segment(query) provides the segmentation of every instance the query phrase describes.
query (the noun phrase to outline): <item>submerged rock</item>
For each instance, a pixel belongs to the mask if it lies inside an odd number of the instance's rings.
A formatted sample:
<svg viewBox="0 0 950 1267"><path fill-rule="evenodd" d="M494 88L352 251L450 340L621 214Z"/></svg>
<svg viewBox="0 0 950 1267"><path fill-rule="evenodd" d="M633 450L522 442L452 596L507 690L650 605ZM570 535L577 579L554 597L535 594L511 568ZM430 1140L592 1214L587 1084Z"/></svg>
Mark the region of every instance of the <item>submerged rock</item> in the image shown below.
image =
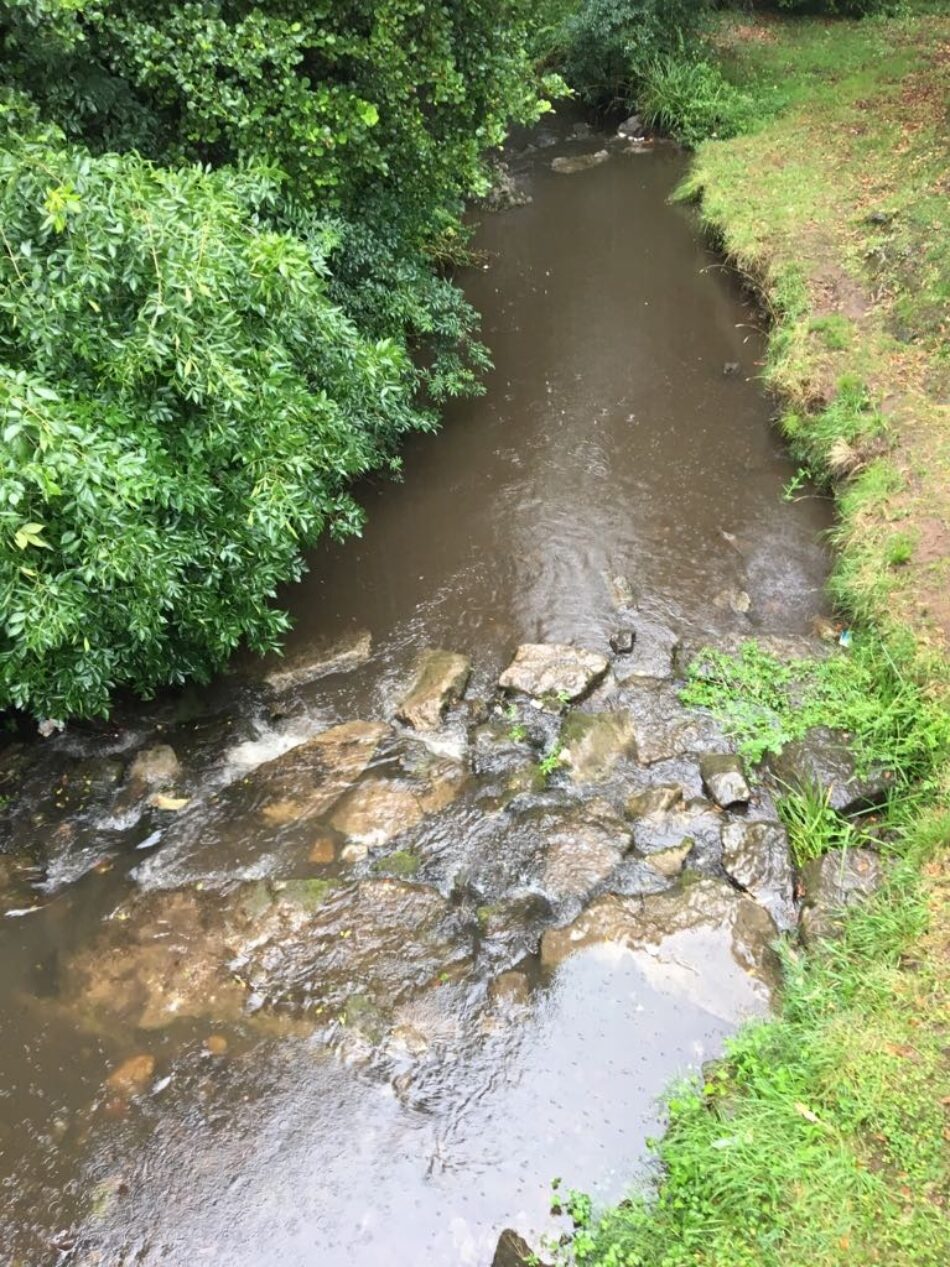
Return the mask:
<svg viewBox="0 0 950 1267"><path fill-rule="evenodd" d="M265 681L276 690L284 690L303 685L334 673L348 672L364 663L370 658L372 647L372 637L368 631L357 631L322 649L308 649L306 655L297 657L292 661L272 670L266 674Z"/></svg>
<svg viewBox="0 0 950 1267"><path fill-rule="evenodd" d="M618 612L623 612L633 608L636 600L633 587L630 581L626 576L618 574L607 578L608 586L612 603Z"/></svg>
<svg viewBox="0 0 950 1267"><path fill-rule="evenodd" d="M499 678L499 685L502 689L517 692L542 700L547 698L560 699L573 702L585 695L607 672L608 662L604 655L581 648L559 644L523 644L518 649L512 662Z"/></svg>
<svg viewBox="0 0 950 1267"><path fill-rule="evenodd" d="M89 945L67 959L60 971L63 998L91 1022L120 1021L138 1029L157 1029L183 1017L228 1021L266 1005L292 1016L321 1015L326 1008L336 1013L356 994L384 1011L472 955L472 935L461 916L433 889L388 878L373 878L340 890L324 880L245 884L226 895L200 890L168 890L137 896L120 909Z"/></svg>
<svg viewBox="0 0 950 1267"><path fill-rule="evenodd" d="M845 848L831 851L805 865L801 874L803 901L800 924L802 938L808 945L819 939L834 937L839 934L846 909L865 900L879 889L885 878L884 862L874 850L859 848Z"/></svg>
<svg viewBox="0 0 950 1267"><path fill-rule="evenodd" d="M718 1015L736 1015L736 1011L761 1010L777 982L777 965L771 944L777 933L770 915L754 901L720 880L702 878L650 896L630 898L609 894L598 898L568 927L547 929L542 938L541 955L543 966L553 970L570 955L586 947L601 943L617 944L633 951L646 951L641 961L652 981L681 992Z"/></svg>
<svg viewBox="0 0 950 1267"><path fill-rule="evenodd" d="M370 778L359 783L343 796L330 817L330 825L341 834L368 847L379 847L420 823L425 816L447 807L460 793L466 780L466 770L457 762L430 756L424 764L415 770L406 771L396 778Z"/></svg>
<svg viewBox="0 0 950 1267"><path fill-rule="evenodd" d="M606 162L609 158L608 150L601 150L590 154L567 157L559 157L552 160L551 170L560 174L575 174Z"/></svg>
<svg viewBox="0 0 950 1267"><path fill-rule="evenodd" d="M573 780L579 783L599 781L608 776L620 760L636 755L634 733L629 712L615 712L593 713L574 712L569 715L561 731L562 761L570 768Z"/></svg>
<svg viewBox="0 0 950 1267"><path fill-rule="evenodd" d="M397 719L417 730L434 730L440 725L448 705L462 697L471 672L471 660L464 655L444 650L427 650L422 653L417 663L412 687L398 708Z"/></svg>
<svg viewBox="0 0 950 1267"><path fill-rule="evenodd" d="M169 744L158 744L138 752L129 769L129 783L151 788L167 786L175 781L181 770L180 762L174 749Z"/></svg>
<svg viewBox="0 0 950 1267"><path fill-rule="evenodd" d="M845 733L825 727L815 727L800 740L787 744L778 755L770 758L769 765L774 776L782 786L797 791L818 791L826 796L829 807L842 815L850 815L883 803L893 783L893 773L878 768L860 777L857 771L857 764Z"/></svg>
<svg viewBox="0 0 950 1267"><path fill-rule="evenodd" d="M624 659L620 681L625 684L641 679L667 680L674 675L674 659L679 643L679 636L669 627L644 622L638 624L636 640L629 656Z"/></svg>
<svg viewBox="0 0 950 1267"><path fill-rule="evenodd" d="M786 931L795 924L794 887L787 832L780 822L730 820L722 826L722 866L732 880L769 911L780 930Z"/></svg>
<svg viewBox="0 0 950 1267"><path fill-rule="evenodd" d="M700 770L704 786L717 804L726 809L739 805L746 805L751 800L752 792L746 780L741 759L736 755L711 753L703 756L700 762Z"/></svg>
<svg viewBox="0 0 950 1267"><path fill-rule="evenodd" d="M196 875L222 882L272 873L281 858L303 860L326 832L320 822L368 768L383 740L393 732L384 723L355 721L332 727L251 771L204 802L196 801L172 819L157 853L137 869L136 876L143 884L176 887L185 879Z"/></svg>

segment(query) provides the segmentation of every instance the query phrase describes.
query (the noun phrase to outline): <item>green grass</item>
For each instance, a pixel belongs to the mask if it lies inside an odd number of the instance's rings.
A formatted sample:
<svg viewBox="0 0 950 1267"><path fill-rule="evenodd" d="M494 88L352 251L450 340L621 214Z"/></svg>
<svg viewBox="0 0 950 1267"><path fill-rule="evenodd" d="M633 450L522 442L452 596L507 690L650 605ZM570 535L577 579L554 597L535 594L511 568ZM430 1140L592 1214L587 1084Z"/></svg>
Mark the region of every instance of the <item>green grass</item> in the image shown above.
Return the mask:
<svg viewBox="0 0 950 1267"><path fill-rule="evenodd" d="M789 402L783 424L793 452L816 479L843 487L836 544L845 557L832 588L837 600L863 619L873 617L883 626L911 628L923 648L946 647L950 634L950 607L945 560L949 552L950 483L950 202L945 193L948 158L945 110L950 4L907 4L903 17L859 22L758 18L745 13L724 17L715 40L726 76L750 102L746 136L702 146L681 196L702 198L702 214L730 256L759 292L774 322L764 379ZM916 543L918 523L930 530L929 546L893 563L895 519ZM893 471L890 485L864 486L859 506L850 495L850 482L881 461Z"/></svg>
<svg viewBox="0 0 950 1267"><path fill-rule="evenodd" d="M897 786L919 786L936 776L950 757L950 715L930 679L920 679L912 643L888 645L872 634L858 634L849 651L838 650L826 659L779 661L750 640L735 656L708 648L693 660L681 698L685 704L710 710L738 742L740 753L753 766L816 726L828 726L848 733L860 767L884 766L898 774Z"/></svg>

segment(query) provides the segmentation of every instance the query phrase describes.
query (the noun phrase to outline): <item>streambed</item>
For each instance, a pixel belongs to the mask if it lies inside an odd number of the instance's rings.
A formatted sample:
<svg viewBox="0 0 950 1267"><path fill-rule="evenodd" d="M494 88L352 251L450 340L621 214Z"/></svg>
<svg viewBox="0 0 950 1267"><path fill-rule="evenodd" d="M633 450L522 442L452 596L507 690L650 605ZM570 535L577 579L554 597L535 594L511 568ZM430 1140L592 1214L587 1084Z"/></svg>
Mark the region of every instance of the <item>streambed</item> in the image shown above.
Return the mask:
<svg viewBox="0 0 950 1267"><path fill-rule="evenodd" d="M713 1056L743 1016L764 1011L775 975L767 942L795 916L769 784L755 784L749 803L716 804L700 762L730 749L716 725L679 704L677 683L693 647L757 636L806 652L823 605L825 503L780 499L791 473L755 378L764 347L755 312L701 240L690 212L667 204L685 161L675 150L573 135L569 120L533 132L511 163L528 205L484 215L474 244L484 263L464 280L496 362L483 398L452 407L440 435L408 444L403 482L367 481L364 538L317 551L307 579L287 596L297 622L283 661L240 662L214 685L119 709L110 727L87 727L4 750L0 870L0 1246L10 1263L159 1264L487 1267L502 1226L536 1239L548 1229L551 1178L615 1199L644 1166L644 1139L658 1128L657 1097L671 1079ZM573 701L562 655L545 690L498 689L520 644L582 647L604 661ZM406 694L435 647L461 658L445 712L406 725ZM609 157L573 172L552 170L552 160L601 153Z"/></svg>

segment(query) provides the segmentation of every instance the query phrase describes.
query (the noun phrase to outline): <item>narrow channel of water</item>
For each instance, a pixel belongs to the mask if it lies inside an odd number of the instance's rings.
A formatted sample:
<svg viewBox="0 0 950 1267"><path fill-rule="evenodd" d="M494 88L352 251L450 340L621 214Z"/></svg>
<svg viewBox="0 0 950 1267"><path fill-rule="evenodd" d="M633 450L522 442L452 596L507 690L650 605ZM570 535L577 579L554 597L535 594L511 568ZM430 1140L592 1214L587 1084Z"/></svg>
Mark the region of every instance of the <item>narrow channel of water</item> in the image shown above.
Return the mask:
<svg viewBox="0 0 950 1267"><path fill-rule="evenodd" d="M677 783L690 814L694 903L721 882L720 813L702 798L696 755L724 744L713 728L680 715L673 678L677 645L756 634L807 635L823 606L825 503L780 499L790 473L756 377L764 348L755 313L700 239L692 213L666 202L685 165L670 147L636 152L611 142L608 159L570 175L551 170L552 158L595 153L605 138L571 139L568 122L537 133L512 164L530 204L483 217L475 242L485 264L464 280L496 362L483 398L450 408L441 435L407 445L403 482L367 481L364 538L316 551L308 578L288 596L297 620L284 662L240 664L216 685L124 711L113 727L72 730L45 745L15 745L5 751L0 900L0 1261L19 1264L383 1267L487 1267L501 1227L548 1231L551 1178L615 1199L644 1164L644 1140L658 1125L657 1097L672 1078L713 1055L740 1019L766 1005L761 984L674 912L649 948L599 944L576 956L538 956L542 936L573 921L599 893L661 898L673 881L624 849L621 808L632 792ZM588 708L633 715L640 759L625 755L589 785L560 771L545 788L532 778L532 762L553 743L558 719L527 707L503 712L493 696L497 677L521 642L563 642L609 655L609 636L627 625L639 635L632 659L616 658ZM471 657L467 700L424 745L392 722L416 655L435 646ZM312 769L282 764L312 736L357 719L382 727L322 751L321 777L337 790L315 809ZM176 757L150 801L129 772L136 752L169 743ZM747 813L769 820L772 804L761 790Z"/></svg>

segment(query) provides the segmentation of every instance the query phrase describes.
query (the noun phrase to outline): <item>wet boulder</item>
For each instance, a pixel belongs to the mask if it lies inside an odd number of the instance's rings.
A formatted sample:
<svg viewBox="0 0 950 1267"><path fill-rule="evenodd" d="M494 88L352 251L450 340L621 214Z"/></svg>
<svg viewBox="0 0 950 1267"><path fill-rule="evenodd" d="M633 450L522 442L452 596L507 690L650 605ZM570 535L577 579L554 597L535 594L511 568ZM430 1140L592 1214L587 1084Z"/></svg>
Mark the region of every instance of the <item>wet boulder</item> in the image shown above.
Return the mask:
<svg viewBox="0 0 950 1267"><path fill-rule="evenodd" d="M616 629L610 636L609 644L612 651L617 655L625 656L630 654L634 648L636 640L636 631L627 627Z"/></svg>
<svg viewBox="0 0 950 1267"><path fill-rule="evenodd" d="M803 898L800 926L803 941L808 944L837 935L840 931L846 909L866 900L879 889L885 878L884 864L879 854L870 849L846 848L831 851L805 865L801 874Z"/></svg>
<svg viewBox="0 0 950 1267"><path fill-rule="evenodd" d="M570 768L573 780L578 783L597 782L607 777L621 760L635 756L635 744L633 728L630 716L626 711L596 713L571 712L561 730L562 762Z"/></svg>
<svg viewBox="0 0 950 1267"><path fill-rule="evenodd" d="M634 139L643 137L645 133L645 127L642 118L636 114L632 114L618 126L617 133L618 136L625 139Z"/></svg>
<svg viewBox="0 0 950 1267"><path fill-rule="evenodd" d="M668 878L674 878L681 873L689 856L694 850L694 841L686 836L679 844L656 852L650 855L649 864L661 875Z"/></svg>
<svg viewBox="0 0 950 1267"><path fill-rule="evenodd" d="M640 961L654 983L681 992L719 1016L763 1009L778 981L777 962L771 945L776 935L776 927L765 909L721 880L705 878L679 882L674 888L650 896L630 898L607 894L595 900L567 927L547 929L541 943L542 965L553 970L569 956L591 945L613 944L641 954Z"/></svg>
<svg viewBox="0 0 950 1267"><path fill-rule="evenodd" d="M653 864L654 858L645 859L628 854L618 865L598 891L611 893L619 897L640 897L666 890L679 872L671 864L662 870ZM682 845L669 850L660 851L660 856L667 853L671 860L675 849L684 849ZM689 841L688 850L682 861L693 848Z"/></svg>
<svg viewBox="0 0 950 1267"><path fill-rule="evenodd" d="M466 769L458 762L423 751L418 761L407 761L390 777L378 776L361 781L342 797L328 820L332 828L352 841L376 849L415 827L428 815L444 809L456 799L466 783Z"/></svg>
<svg viewBox="0 0 950 1267"><path fill-rule="evenodd" d="M512 662L499 678L499 685L502 689L530 696L540 700L552 699L573 702L584 696L607 673L608 661L602 654L569 645L555 644L523 644L518 649Z"/></svg>
<svg viewBox="0 0 950 1267"><path fill-rule="evenodd" d="M817 791L826 796L830 808L845 816L879 805L885 800L893 782L893 773L879 768L859 775L855 757L849 745L848 736L843 732L824 727L817 727L810 730L802 739L785 745L779 755L769 758L769 767L774 777L783 787L798 791Z"/></svg>
<svg viewBox="0 0 950 1267"><path fill-rule="evenodd" d="M688 709L679 701L678 692L672 684L633 678L622 687L621 701L629 710L638 760L641 765L650 766L700 751L708 744L718 742L716 722L711 718L697 711Z"/></svg>
<svg viewBox="0 0 950 1267"><path fill-rule="evenodd" d="M665 784L647 788L632 794L627 799L625 805L625 813L632 819L644 818L656 814L665 813L681 805L684 799L684 791L680 784Z"/></svg>
<svg viewBox="0 0 950 1267"><path fill-rule="evenodd" d="M579 173L606 162L609 158L608 150L601 150L588 154L566 157L556 157L551 164L551 170L557 173L567 175Z"/></svg>
<svg viewBox="0 0 950 1267"><path fill-rule="evenodd" d="M633 824L633 842L636 853L652 864L656 857L666 855L665 862L671 866L675 856L669 851L682 851L683 860L693 854L694 862L711 870L719 860L721 849L721 813L706 801L700 799L687 802L675 803L671 809L654 811L635 820Z"/></svg>
<svg viewBox="0 0 950 1267"><path fill-rule="evenodd" d="M752 794L746 779L741 758L732 754L710 753L701 757L700 770L704 786L716 803L725 809L749 804Z"/></svg>
<svg viewBox="0 0 950 1267"><path fill-rule="evenodd" d="M596 887L608 878L624 857L630 846L630 829L606 802L594 801L544 816L541 826L544 854L538 881L540 887L552 902L585 900Z"/></svg>
<svg viewBox="0 0 950 1267"><path fill-rule="evenodd" d="M641 679L666 680L673 677L675 656L679 643L679 637L673 630L666 626L640 620L637 625L635 642L629 654L625 656L622 666L617 666L621 683L625 684Z"/></svg>
<svg viewBox="0 0 950 1267"><path fill-rule="evenodd" d="M787 832L781 823L772 821L749 821L732 819L722 825L722 865L728 876L739 886L769 911L780 930L787 931L795 924L795 910L793 896L793 876Z"/></svg>
<svg viewBox="0 0 950 1267"><path fill-rule="evenodd" d="M492 1262L491 1267L545 1267L524 1239L512 1229L505 1229L500 1236Z"/></svg>
<svg viewBox="0 0 950 1267"><path fill-rule="evenodd" d="M413 684L397 710L397 719L414 729L422 731L438 729L449 705L462 697L471 672L471 660L464 655L444 650L427 650L420 656L416 666Z"/></svg>

